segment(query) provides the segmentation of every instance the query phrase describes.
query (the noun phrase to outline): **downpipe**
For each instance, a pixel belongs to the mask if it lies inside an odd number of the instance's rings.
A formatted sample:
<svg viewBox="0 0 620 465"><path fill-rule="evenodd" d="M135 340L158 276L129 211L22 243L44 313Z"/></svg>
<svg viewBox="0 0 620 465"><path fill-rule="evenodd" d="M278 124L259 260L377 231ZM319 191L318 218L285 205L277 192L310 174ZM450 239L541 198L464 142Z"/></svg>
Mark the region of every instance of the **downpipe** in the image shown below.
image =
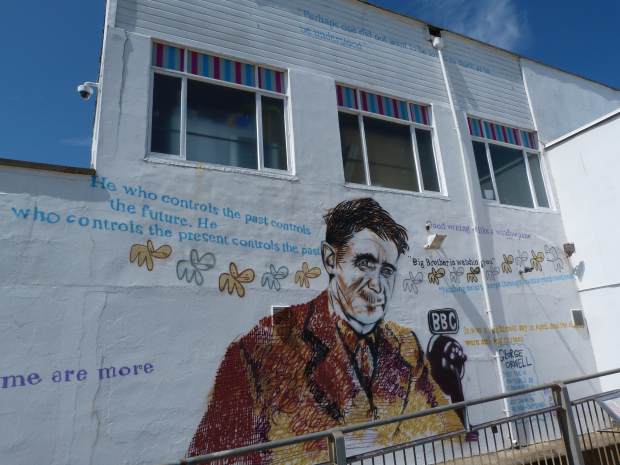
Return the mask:
<svg viewBox="0 0 620 465"><path fill-rule="evenodd" d="M443 54L443 49L445 45L442 38L435 36L431 41L433 47L438 53L440 63L454 124L459 142L459 146L463 170L465 177L467 196L471 221L474 228L474 240L477 255L481 266L483 262L482 251L479 235L476 232L479 226L473 196L474 189L467 160L467 153L465 148L457 112L454 101L450 79L447 70ZM484 300L489 327L491 334L495 334L495 325L494 318L491 306L486 275L484 271L480 271ZM496 365L499 377L501 393L503 394L507 393L505 380L501 364L499 350L494 346L494 353L493 357L496 361ZM509 418L512 414L508 399L504 397L504 415Z"/></svg>

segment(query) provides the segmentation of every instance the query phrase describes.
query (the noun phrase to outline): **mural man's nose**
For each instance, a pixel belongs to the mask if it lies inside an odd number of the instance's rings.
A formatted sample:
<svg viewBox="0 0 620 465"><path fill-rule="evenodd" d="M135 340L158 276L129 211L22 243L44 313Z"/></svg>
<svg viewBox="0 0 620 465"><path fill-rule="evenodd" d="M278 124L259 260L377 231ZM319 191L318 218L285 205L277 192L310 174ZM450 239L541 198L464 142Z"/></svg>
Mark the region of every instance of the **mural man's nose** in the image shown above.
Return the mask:
<svg viewBox="0 0 620 465"><path fill-rule="evenodd" d="M380 278L377 276L373 276L369 281L368 286L371 290L377 293L381 293L382 291L382 287Z"/></svg>

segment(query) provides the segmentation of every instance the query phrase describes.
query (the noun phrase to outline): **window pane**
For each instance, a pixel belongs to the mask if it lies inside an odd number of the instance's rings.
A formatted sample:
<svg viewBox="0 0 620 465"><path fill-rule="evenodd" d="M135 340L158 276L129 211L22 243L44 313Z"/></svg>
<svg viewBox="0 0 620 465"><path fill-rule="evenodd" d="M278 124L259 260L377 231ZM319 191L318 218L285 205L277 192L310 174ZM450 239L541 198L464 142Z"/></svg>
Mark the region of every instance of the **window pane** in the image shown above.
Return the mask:
<svg viewBox="0 0 620 465"><path fill-rule="evenodd" d="M439 192L440 190L433 148L431 131L419 129L415 129L416 136L419 155L420 166L424 189L426 191L430 191Z"/></svg>
<svg viewBox="0 0 620 465"><path fill-rule="evenodd" d="M188 80L187 97L187 141L186 156L188 160L248 168L257 169L256 97L254 93Z"/></svg>
<svg viewBox="0 0 620 465"><path fill-rule="evenodd" d="M370 172L371 185L414 191L418 191L418 186L413 157L411 134L409 126L386 122L375 118L364 118L364 125Z"/></svg>
<svg viewBox="0 0 620 465"><path fill-rule="evenodd" d="M282 170L287 170L287 163L286 140L284 118L284 101L280 99L269 98L262 96L263 148L264 166L268 168Z"/></svg>
<svg viewBox="0 0 620 465"><path fill-rule="evenodd" d="M489 144L493 168L500 202L504 204L527 207L533 207L533 200L531 195L523 153L521 150L514 149L493 144Z"/></svg>
<svg viewBox="0 0 620 465"><path fill-rule="evenodd" d="M473 142L474 153L481 191L483 198L487 200L496 200L495 193L493 187L492 179L486 153L486 148L484 143L477 142Z"/></svg>
<svg viewBox="0 0 620 465"><path fill-rule="evenodd" d="M154 74L151 144L151 151L159 153L178 155L180 154L180 125L181 79L164 75Z"/></svg>
<svg viewBox="0 0 620 465"><path fill-rule="evenodd" d="M545 185L540 164L540 159L538 154L529 153L528 156L529 165L533 183L536 194L537 201L539 206L547 208L549 207L549 203L545 188Z"/></svg>
<svg viewBox="0 0 620 465"><path fill-rule="evenodd" d="M362 151L360 130L357 116L341 112L339 115L339 120L341 144L344 172L346 182L362 184L366 184L365 173Z"/></svg>

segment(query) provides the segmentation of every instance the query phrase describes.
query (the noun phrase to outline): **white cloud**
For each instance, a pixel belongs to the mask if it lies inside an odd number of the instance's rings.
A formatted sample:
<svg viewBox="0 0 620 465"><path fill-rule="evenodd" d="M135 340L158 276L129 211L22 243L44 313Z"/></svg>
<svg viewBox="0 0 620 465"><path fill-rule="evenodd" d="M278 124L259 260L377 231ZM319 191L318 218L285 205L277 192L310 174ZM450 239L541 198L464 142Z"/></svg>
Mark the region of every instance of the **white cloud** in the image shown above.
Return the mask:
<svg viewBox="0 0 620 465"><path fill-rule="evenodd" d="M522 49L529 38L527 20L525 14L518 6L517 0L418 0L410 6L410 10L415 15L426 21L473 38L510 50Z"/></svg>
<svg viewBox="0 0 620 465"><path fill-rule="evenodd" d="M90 147L92 143L92 138L87 136L85 137L72 137L59 140L62 145L76 147Z"/></svg>

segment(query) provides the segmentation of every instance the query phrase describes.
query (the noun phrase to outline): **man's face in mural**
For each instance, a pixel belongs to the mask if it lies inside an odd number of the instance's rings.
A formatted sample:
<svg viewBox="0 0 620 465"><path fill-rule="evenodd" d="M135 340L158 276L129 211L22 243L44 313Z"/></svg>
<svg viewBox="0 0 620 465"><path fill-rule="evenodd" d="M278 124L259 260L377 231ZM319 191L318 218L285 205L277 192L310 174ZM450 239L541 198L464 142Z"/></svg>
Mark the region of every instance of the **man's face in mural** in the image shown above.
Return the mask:
<svg viewBox="0 0 620 465"><path fill-rule="evenodd" d="M354 234L340 252L325 242L322 249L324 266L330 276L329 293L331 306L346 319L357 332L364 334L372 330L377 323L384 317L389 299L393 293L399 255L396 245L392 241L383 239L368 229L364 229Z"/></svg>

